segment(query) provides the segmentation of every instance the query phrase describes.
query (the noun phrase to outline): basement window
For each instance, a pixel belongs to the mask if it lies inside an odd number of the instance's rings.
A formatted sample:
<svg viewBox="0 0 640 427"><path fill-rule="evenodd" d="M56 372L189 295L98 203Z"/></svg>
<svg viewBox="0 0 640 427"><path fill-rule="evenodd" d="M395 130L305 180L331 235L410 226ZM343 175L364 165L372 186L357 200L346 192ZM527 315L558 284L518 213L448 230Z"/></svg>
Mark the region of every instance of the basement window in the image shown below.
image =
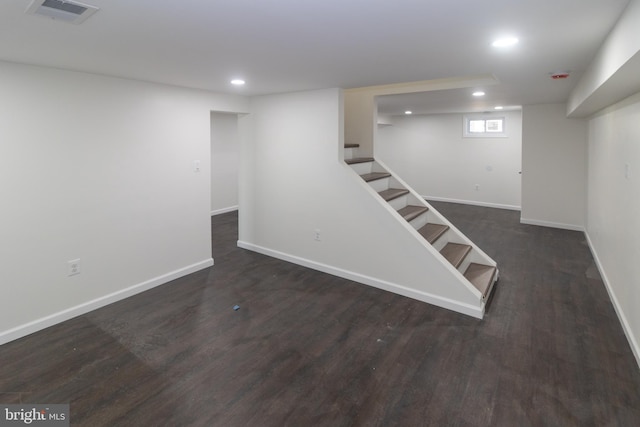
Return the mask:
<svg viewBox="0 0 640 427"><path fill-rule="evenodd" d="M482 114L478 115L468 115L464 116L464 120L463 137L470 137L491 138L500 137L507 137L506 128L506 120L504 116L499 116L488 114Z"/></svg>

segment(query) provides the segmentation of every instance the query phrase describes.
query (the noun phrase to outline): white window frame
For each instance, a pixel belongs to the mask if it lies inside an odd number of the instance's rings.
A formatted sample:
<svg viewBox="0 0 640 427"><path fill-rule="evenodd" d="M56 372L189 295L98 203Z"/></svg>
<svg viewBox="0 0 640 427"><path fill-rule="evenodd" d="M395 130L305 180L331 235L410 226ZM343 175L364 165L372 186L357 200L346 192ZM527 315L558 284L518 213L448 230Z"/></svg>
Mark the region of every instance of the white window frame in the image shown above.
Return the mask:
<svg viewBox="0 0 640 427"><path fill-rule="evenodd" d="M468 138L508 138L506 118L504 114L496 114L484 113L482 114L469 114L463 116L463 137ZM491 120L502 120L502 132L497 132L486 131L482 132L470 132L470 126L472 121L477 121L480 120L486 121Z"/></svg>

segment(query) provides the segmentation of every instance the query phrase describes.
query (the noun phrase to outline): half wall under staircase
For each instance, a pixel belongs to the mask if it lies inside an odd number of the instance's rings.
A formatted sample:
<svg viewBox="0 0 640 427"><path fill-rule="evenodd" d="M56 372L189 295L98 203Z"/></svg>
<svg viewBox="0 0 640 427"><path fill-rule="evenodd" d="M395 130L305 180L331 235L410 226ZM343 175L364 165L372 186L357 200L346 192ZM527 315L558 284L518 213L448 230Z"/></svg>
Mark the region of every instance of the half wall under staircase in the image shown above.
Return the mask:
<svg viewBox="0 0 640 427"><path fill-rule="evenodd" d="M479 317L483 317L485 305L498 279L497 263L487 255L387 167L381 162L372 157L357 157L358 144L345 144L345 161L358 176L375 192L380 203L389 205L396 221L405 222L411 226L406 228L429 249L428 253L442 263L449 265L450 281L448 285L452 290L452 295L459 293L460 289L465 289L473 299L477 301ZM450 295L437 295L441 298L456 300Z"/></svg>

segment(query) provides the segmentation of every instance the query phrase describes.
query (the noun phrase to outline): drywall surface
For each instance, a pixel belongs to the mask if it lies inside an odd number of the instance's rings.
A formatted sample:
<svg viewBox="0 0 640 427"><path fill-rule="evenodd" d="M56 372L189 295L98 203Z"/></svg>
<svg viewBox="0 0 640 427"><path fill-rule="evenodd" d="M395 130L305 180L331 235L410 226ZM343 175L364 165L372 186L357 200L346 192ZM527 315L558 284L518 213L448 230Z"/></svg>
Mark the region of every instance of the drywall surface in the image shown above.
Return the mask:
<svg viewBox="0 0 640 427"><path fill-rule="evenodd" d="M377 96L414 93L468 87L481 87L499 83L493 75L479 75L474 76L448 78L365 87L348 89L344 91L344 142L348 144L359 144L358 155L362 157L373 156L376 134L376 129L378 122ZM379 118L382 123L386 122L387 116ZM340 158L343 158L342 149L340 149Z"/></svg>
<svg viewBox="0 0 640 427"><path fill-rule="evenodd" d="M3 296L0 300L0 343L17 337L212 264L210 233L210 111L246 111L249 102L244 98L88 74L0 62L0 185L3 207L0 211L0 255L2 262L0 281ZM68 260L80 259L80 274L68 277Z"/></svg>
<svg viewBox="0 0 640 427"><path fill-rule="evenodd" d="M240 118L241 144L239 231L239 246L403 294L425 300L462 311L466 307L479 313L479 301L465 288L452 282L448 266L436 259L428 250L434 250L411 234L408 223L396 220L394 210L379 200L375 192L338 157L339 147L344 143L342 135L342 92L337 89L324 90L258 97L251 99L251 114Z"/></svg>
<svg viewBox="0 0 640 427"><path fill-rule="evenodd" d="M234 114L211 112L211 213L216 214L226 212L237 208L238 202L238 157L239 153L238 116Z"/></svg>
<svg viewBox="0 0 640 427"><path fill-rule="evenodd" d="M587 121L582 119L570 119L566 117L566 108L564 104L546 104L540 105L523 106L522 163L522 202L521 221L525 223L577 230L583 230L585 225L587 162Z"/></svg>
<svg viewBox="0 0 640 427"><path fill-rule="evenodd" d="M375 135L375 129L377 122L377 111L374 93L364 90L353 90L344 92L344 142L347 144L359 144L359 150L358 151L361 157L368 157L373 155L373 147Z"/></svg>
<svg viewBox="0 0 640 427"><path fill-rule="evenodd" d="M393 117L391 126L378 126L375 150L376 156L389 166L420 194L430 199L451 201L519 210L521 201L520 194L521 147L522 139L522 115L520 111L511 111L493 115L505 118L508 138L463 138L464 114L446 114L400 117Z"/></svg>
<svg viewBox="0 0 640 427"><path fill-rule="evenodd" d="M587 230L592 250L597 259L599 267L637 359L640 363L640 351L638 344L640 329L640 262L640 175L640 93L617 104L589 121L588 211Z"/></svg>
<svg viewBox="0 0 640 427"><path fill-rule="evenodd" d="M567 113L579 115L595 111L608 106L607 101L617 102L623 98L631 95L640 89L637 76L640 69L640 62L637 57L640 53L640 33L638 29L640 22L640 0L631 0L629 4L599 50L597 54L574 88L567 103ZM630 63L630 69L626 67Z"/></svg>

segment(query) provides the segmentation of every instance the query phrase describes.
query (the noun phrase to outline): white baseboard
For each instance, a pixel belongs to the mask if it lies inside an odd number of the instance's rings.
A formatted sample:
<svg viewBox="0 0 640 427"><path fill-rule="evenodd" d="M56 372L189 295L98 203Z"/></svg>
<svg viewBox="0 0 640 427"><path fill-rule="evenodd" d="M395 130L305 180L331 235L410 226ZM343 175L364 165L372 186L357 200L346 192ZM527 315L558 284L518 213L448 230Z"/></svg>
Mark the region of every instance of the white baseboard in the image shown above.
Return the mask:
<svg viewBox="0 0 640 427"><path fill-rule="evenodd" d="M520 223L530 225L534 225L554 228L563 229L574 231L580 231L585 232L584 226L582 226L571 224L559 223L539 220L529 219L520 217Z"/></svg>
<svg viewBox="0 0 640 427"><path fill-rule="evenodd" d="M413 289L404 286L339 268L296 256L288 254L239 240L237 243L238 247L246 249L312 269L367 285L424 302L456 312L474 317L479 319L483 318L485 305L478 306L474 306Z"/></svg>
<svg viewBox="0 0 640 427"><path fill-rule="evenodd" d="M223 208L211 211L211 216L212 216L218 215L238 210L238 205L234 205L236 206L226 207L228 208Z"/></svg>
<svg viewBox="0 0 640 427"><path fill-rule="evenodd" d="M181 277L214 265L214 260L210 258L200 262L181 268L132 286L78 305L5 331L0 332L0 345L23 337L46 328L73 318L145 291L164 284Z"/></svg>
<svg viewBox="0 0 640 427"><path fill-rule="evenodd" d="M587 231L585 233L586 239L600 274L605 285L605 287L612 302L616 313L621 324L626 337L639 367L640 367L640 348L627 319L616 295L613 289L595 248Z"/></svg>
<svg viewBox="0 0 640 427"><path fill-rule="evenodd" d="M510 210L521 211L521 206L498 204L485 202L455 199L439 197L421 196L426 200L436 201L470 205Z"/></svg>

